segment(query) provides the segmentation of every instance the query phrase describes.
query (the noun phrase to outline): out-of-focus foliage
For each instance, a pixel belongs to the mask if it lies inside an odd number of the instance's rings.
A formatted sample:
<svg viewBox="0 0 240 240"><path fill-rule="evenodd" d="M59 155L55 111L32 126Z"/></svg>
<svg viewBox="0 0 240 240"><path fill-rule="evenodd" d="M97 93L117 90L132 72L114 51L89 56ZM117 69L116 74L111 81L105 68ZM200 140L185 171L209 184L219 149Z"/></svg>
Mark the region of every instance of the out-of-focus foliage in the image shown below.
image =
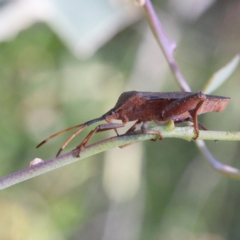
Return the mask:
<svg viewBox="0 0 240 240"><path fill-rule="evenodd" d="M148 239L187 240L236 240L240 239L239 216L240 182L230 180L218 175L207 166L193 143L172 139L168 139L161 141L139 143L123 149L115 149L14 186L1 192L0 205L0 239L47 239L88 239L95 240L120 239L143 240ZM15 39L0 44L0 104L1 108L0 129L1 177L26 167L30 161L36 157L48 159L55 155L59 147L70 133L52 140L46 145L36 150L35 146L44 138L57 131L86 121L101 115L114 106L119 95L125 90L158 91L179 91L160 50L154 40L143 17L138 22L123 30L97 51L91 58L83 60L76 59L46 24L38 23L23 31ZM176 58L183 73L194 91L200 90L211 75L235 56L240 51L240 6L238 1L218 1L206 6L197 18L189 17L194 10L195 4L187 11L177 11L177 4L187 4L187 1L155 1L155 5L167 34L178 43ZM239 105L240 99L239 68L232 77L213 94L232 97L226 110L218 114L207 114L200 117L202 123L212 130L239 130L240 109ZM212 154L221 161L239 168L239 143L207 142ZM67 150L72 150L91 129L87 129L70 144ZM115 134L111 132L95 135L94 142ZM197 1L199 6L205 1Z"/></svg>

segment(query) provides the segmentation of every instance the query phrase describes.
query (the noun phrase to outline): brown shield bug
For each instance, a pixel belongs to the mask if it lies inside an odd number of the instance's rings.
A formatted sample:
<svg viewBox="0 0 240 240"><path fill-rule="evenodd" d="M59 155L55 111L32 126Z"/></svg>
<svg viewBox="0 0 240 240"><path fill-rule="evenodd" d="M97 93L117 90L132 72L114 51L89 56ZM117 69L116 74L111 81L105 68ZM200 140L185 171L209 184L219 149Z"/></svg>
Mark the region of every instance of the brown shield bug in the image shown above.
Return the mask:
<svg viewBox="0 0 240 240"><path fill-rule="evenodd" d="M82 124L63 130L51 136L40 143L37 148L44 144L50 139L55 137L60 134L76 128L80 129L72 135L62 146L58 152L57 157L65 147L73 138L87 127L101 120L105 120L108 123L99 125L87 135L81 143L76 147L79 156L80 152L85 148L88 142L95 133L112 129L118 134L117 129L125 126L126 122L135 121L134 125L125 133L133 132L141 123L141 130L143 133L156 134L162 140L162 136L159 131L149 130L147 128L147 121L153 121L162 124L172 120L176 123L187 121L192 121L196 136L192 139L196 140L199 135L199 128L206 130L206 128L198 122L197 116L204 113L211 112L220 112L224 110L230 98L221 96L207 95L201 92L194 93L190 92L147 92L129 91L121 94L114 108L113 108L100 117L86 122ZM112 120L121 120L123 123L113 123Z"/></svg>

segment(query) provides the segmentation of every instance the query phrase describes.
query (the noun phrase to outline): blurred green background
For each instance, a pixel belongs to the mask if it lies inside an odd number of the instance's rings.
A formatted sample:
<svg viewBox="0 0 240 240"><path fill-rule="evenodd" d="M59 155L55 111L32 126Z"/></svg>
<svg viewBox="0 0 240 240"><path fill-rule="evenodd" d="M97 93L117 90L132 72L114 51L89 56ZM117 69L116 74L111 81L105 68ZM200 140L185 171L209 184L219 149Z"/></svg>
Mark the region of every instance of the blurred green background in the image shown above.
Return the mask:
<svg viewBox="0 0 240 240"><path fill-rule="evenodd" d="M128 90L151 91L179 91L178 87L159 48L156 43L140 10L131 1L97 1L52 1L52 6L37 7L33 1L28 20L22 26L19 21L28 15L24 14L16 20L17 13L11 10L22 1L3 1L0 10L0 99L1 112L0 137L1 166L0 175L4 176L27 167L30 161L37 157L47 160L53 157L63 142L71 133L65 134L54 139L39 149L34 148L38 143L55 132L100 116L113 107L121 93ZM212 171L198 151L194 143L173 139L164 139L163 141L138 143L123 149L114 149L16 185L1 191L0 204L0 239L36 239L127 240L189 240L240 240L240 182L225 178ZM153 3L167 33L178 45L175 55L183 74L194 92L200 90L213 73L230 61L240 50L240 1L159 1ZM200 121L211 130L224 130L239 131L240 125L239 67L229 80L213 94L231 97L231 101L224 112L208 114L200 117ZM206 142L213 155L222 162L240 168L240 150L239 143L229 142ZM70 143L66 151L72 150L88 132L90 127ZM92 142L113 136L114 132L96 134ZM7 36L8 26L12 26L14 34ZM10 18L3 18L7 8ZM74 21L67 25L65 19ZM50 7L47 17L44 15ZM13 23L8 19L16 19ZM97 30L93 35L94 26Z"/></svg>

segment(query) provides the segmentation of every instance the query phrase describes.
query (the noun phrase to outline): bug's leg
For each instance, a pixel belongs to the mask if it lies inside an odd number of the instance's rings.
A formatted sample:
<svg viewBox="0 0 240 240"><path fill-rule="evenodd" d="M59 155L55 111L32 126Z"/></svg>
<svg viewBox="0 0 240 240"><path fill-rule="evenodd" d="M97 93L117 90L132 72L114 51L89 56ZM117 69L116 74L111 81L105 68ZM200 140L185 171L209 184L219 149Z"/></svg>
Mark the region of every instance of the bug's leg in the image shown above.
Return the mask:
<svg viewBox="0 0 240 240"><path fill-rule="evenodd" d="M45 140L36 147L39 147L40 146L54 136L55 138L55 136L60 134L66 131L68 131L77 127L80 127L80 129L70 136L64 143L59 150L56 155L56 157L58 157L62 151L73 138L84 130L86 127L91 125L96 122L103 120L103 119L101 116L100 118L94 119L84 123L85 124L78 125L74 127L69 128L58 133L51 136L47 139Z"/></svg>
<svg viewBox="0 0 240 240"><path fill-rule="evenodd" d="M158 139L162 140L163 138L161 132L156 130L151 130L147 129L147 122L143 122L142 127L141 125L141 129L142 133L151 134L155 134L159 136L160 137L157 137L153 139L150 140L155 141Z"/></svg>
<svg viewBox="0 0 240 240"><path fill-rule="evenodd" d="M151 134L156 134L160 137L158 137L150 140L152 141L156 141L158 139L162 140L162 136L160 132L161 131L153 130L148 130L147 127L147 122L143 122L143 124L142 124L141 129L142 133ZM129 133L134 132L138 125L141 124L141 122L143 121L139 120L126 132L126 134ZM119 146L119 148L123 148L132 144L131 142L130 144L126 144L121 146Z"/></svg>
<svg viewBox="0 0 240 240"><path fill-rule="evenodd" d="M116 128L112 129L114 130L117 136L119 136L119 134ZM112 122L110 121L105 120L110 124L112 124Z"/></svg>
<svg viewBox="0 0 240 240"><path fill-rule="evenodd" d="M134 123L134 125L124 134L127 134L135 131L136 128L140 125L142 121L140 120L138 120L138 121ZM126 144L121 146L119 146L119 148L123 148L128 146L133 144L131 142L130 144Z"/></svg>
<svg viewBox="0 0 240 240"><path fill-rule="evenodd" d="M201 128L203 130L208 130L205 126L198 121L198 128ZM193 121L192 117L189 117L183 121L188 121L193 122Z"/></svg>
<svg viewBox="0 0 240 240"><path fill-rule="evenodd" d="M197 105L196 108L190 111L191 116L192 116L194 127L194 129L196 133L196 136L192 139L195 140L197 139L199 135L199 131L198 126L199 126L197 117L197 113L201 106L204 102L204 100L200 101Z"/></svg>
<svg viewBox="0 0 240 240"><path fill-rule="evenodd" d="M182 119L178 119L174 120L174 124L178 124L184 122L193 122L193 121L192 117L187 117L189 118ZM202 129L203 130L208 130L205 126L198 121L198 127Z"/></svg>
<svg viewBox="0 0 240 240"><path fill-rule="evenodd" d="M84 139L76 148L77 151L78 149L77 156L78 157L80 156L80 152L84 149L91 138L92 138L95 133L109 130L124 127L125 125L125 123L106 123L108 124L103 124L99 125L87 135Z"/></svg>
<svg viewBox="0 0 240 240"><path fill-rule="evenodd" d="M176 100L167 106L162 112L162 116L164 120L168 120L175 119L173 118L179 116L182 114L187 112L191 115L194 125L194 129L196 133L196 137L192 138L195 140L199 137L198 121L197 119L198 111L206 99L206 95L200 92L198 92L183 98Z"/></svg>
<svg viewBox="0 0 240 240"><path fill-rule="evenodd" d="M130 133L135 131L137 127L141 124L142 121L141 120L137 120L139 121L135 122L133 126L129 129L128 130L125 134Z"/></svg>
<svg viewBox="0 0 240 240"><path fill-rule="evenodd" d="M198 121L198 127L202 129L203 130L209 130L207 128Z"/></svg>

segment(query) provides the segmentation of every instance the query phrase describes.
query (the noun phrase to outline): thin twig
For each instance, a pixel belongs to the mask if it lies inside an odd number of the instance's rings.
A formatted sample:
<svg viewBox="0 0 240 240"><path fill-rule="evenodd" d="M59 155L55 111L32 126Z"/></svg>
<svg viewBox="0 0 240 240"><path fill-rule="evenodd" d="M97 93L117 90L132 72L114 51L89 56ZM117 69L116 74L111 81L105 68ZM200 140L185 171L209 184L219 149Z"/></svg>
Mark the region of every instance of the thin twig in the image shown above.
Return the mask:
<svg viewBox="0 0 240 240"><path fill-rule="evenodd" d="M191 90L185 79L182 74L176 62L173 54L176 47L176 43L169 39L167 35L165 33L160 21L159 20L153 7L150 0L146 0L144 6L143 4L143 9L148 21L150 26L157 41L157 42L161 48L177 81L182 91L188 92L192 91Z"/></svg>
<svg viewBox="0 0 240 240"><path fill-rule="evenodd" d="M236 180L240 180L240 170L237 169L227 165L223 164L215 159L211 153L205 145L205 142L203 140L195 141L198 148L204 156L207 161L214 170L221 174L225 176Z"/></svg>
<svg viewBox="0 0 240 240"><path fill-rule="evenodd" d="M81 152L80 157L76 157L77 153L76 150L70 152L62 155L56 158L51 159L37 164L18 172L16 172L7 176L0 178L0 190L32 178L47 172L54 170L58 168L83 159L107 150L124 145L152 139L157 137L153 134L146 134L135 132L135 133L113 137L91 145L87 147ZM164 138L180 138L189 141L195 136L195 133L193 127L176 127L176 129L171 121L169 124L162 126L157 126L150 129L160 131ZM240 132L230 132L208 131L199 131L199 139L212 140L240 141ZM240 175L238 170L226 165L221 164L221 170L219 170L223 175L237 179L240 179ZM229 169L231 168L234 175L227 171L222 171L225 169ZM215 164L213 167L217 165ZM238 173L238 175L234 173Z"/></svg>

